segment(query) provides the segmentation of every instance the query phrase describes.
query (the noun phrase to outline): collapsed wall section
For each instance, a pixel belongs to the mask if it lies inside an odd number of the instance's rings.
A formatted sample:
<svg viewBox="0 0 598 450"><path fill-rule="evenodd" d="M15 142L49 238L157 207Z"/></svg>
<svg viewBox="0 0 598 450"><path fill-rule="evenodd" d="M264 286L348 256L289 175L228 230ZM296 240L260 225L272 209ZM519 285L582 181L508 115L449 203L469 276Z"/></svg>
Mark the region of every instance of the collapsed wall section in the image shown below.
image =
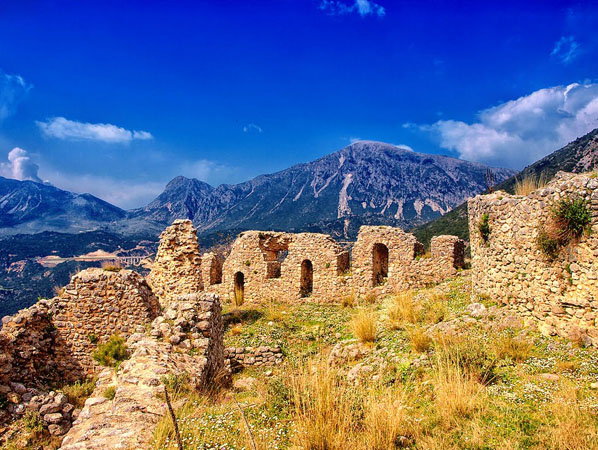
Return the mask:
<svg viewBox="0 0 598 450"><path fill-rule="evenodd" d="M487 195L480 195L468 201L472 262L472 278L475 292L493 297L519 311L522 315L532 317L539 321L542 332L567 336L583 334L587 340L598 343L598 237L598 178L593 174L568 174L560 172L548 185L533 192L527 196L511 195L500 191ZM593 233L582 236L562 249L554 258L547 255L540 249L539 238L542 230L549 226L555 205L562 199L584 199L591 213ZM485 221L490 231L483 235L479 228Z"/></svg>
<svg viewBox="0 0 598 450"><path fill-rule="evenodd" d="M203 291L201 260L202 260L195 228L190 220L175 220L172 225L166 228L160 236L160 244L150 273L148 277L148 282L162 306L166 306L176 299L178 295Z"/></svg>

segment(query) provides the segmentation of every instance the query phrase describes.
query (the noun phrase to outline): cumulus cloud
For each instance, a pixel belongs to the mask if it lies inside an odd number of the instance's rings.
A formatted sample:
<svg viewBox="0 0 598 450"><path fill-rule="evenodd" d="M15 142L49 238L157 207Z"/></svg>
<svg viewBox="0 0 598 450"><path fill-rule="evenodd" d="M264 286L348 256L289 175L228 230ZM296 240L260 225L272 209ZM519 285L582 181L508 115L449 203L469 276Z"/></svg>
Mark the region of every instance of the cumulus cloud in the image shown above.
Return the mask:
<svg viewBox="0 0 598 450"><path fill-rule="evenodd" d="M550 55L560 60L564 65L568 64L576 58L579 54L581 50L580 44L577 42L573 36L562 36L556 43Z"/></svg>
<svg viewBox="0 0 598 450"><path fill-rule="evenodd" d="M533 162L554 151L580 136L598 127L598 84L587 83L583 84L574 83L567 86L559 86L538 90L528 95L479 112L477 122L473 123L451 120L442 120L430 125L422 125L417 128L437 137L441 147L455 151L464 159L505 167L520 168ZM413 128L413 124L404 124L404 128Z"/></svg>
<svg viewBox="0 0 598 450"><path fill-rule="evenodd" d="M45 136L67 140L83 140L98 141L108 143L128 143L134 140L147 140L154 139L150 132L144 131L129 130L112 124L100 123L95 124L80 122L69 120L63 117L55 117L44 121L36 121L36 123Z"/></svg>
<svg viewBox="0 0 598 450"><path fill-rule="evenodd" d="M34 163L28 155L27 151L19 147L15 147L8 153L7 162L0 163L0 176L11 178L23 181L24 180L28 180L38 182L42 182L38 175L39 166Z"/></svg>
<svg viewBox="0 0 598 450"><path fill-rule="evenodd" d="M14 113L17 106L25 97L32 87L32 85L25 82L25 80L20 76L7 74L0 70L0 123L5 119Z"/></svg>
<svg viewBox="0 0 598 450"><path fill-rule="evenodd" d="M347 2L339 0L323 0L320 4L319 8L331 15L344 15L354 13L356 13L363 17L370 15L374 15L382 18L386 13L386 12L384 7L370 0L353 0L353 2Z"/></svg>
<svg viewBox="0 0 598 450"><path fill-rule="evenodd" d="M261 133L263 132L263 130L259 125L252 123L248 124L243 127L243 132L248 133L254 132Z"/></svg>

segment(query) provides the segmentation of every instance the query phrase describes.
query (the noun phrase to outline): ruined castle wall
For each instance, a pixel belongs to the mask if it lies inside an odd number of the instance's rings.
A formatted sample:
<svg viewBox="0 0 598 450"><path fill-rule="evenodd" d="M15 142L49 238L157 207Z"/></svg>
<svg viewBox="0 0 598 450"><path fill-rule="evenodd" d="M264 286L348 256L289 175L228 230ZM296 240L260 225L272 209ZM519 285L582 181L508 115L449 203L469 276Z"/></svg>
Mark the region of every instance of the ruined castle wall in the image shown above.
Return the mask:
<svg viewBox="0 0 598 450"><path fill-rule="evenodd" d="M364 294L372 290L378 293L390 293L399 290L424 286L430 283L436 283L455 275L458 269L464 266L464 242L454 236L435 236L431 242L431 252L430 256L424 255L422 244L418 242L414 235L405 232L398 228L387 226L362 226L352 251L352 267L353 287L357 293Z"/></svg>
<svg viewBox="0 0 598 450"><path fill-rule="evenodd" d="M277 232L247 231L241 234L233 245L232 249L223 266L223 282L219 292L230 300L234 301L235 290L238 293L242 284L244 300L249 302L266 301L270 299L286 301L291 300L310 299L316 301L334 301L349 288L344 277L339 275L346 267L346 255L337 243L329 236L315 233L301 233L297 234Z"/></svg>
<svg viewBox="0 0 598 450"><path fill-rule="evenodd" d="M598 344L598 233L598 178L588 174L566 174L561 172L546 186L526 196L509 195L501 191L476 197L468 201L472 262L472 278L475 291L480 294L486 294L512 307L525 316L532 317L538 321L543 332L565 336L581 332L586 333L593 342ZM538 247L537 240L540 228L546 226L551 216L551 209L556 202L567 197L571 198L584 197L591 208L593 233L588 236L583 236L579 242L568 246L552 262ZM482 239L478 226L483 215L488 213L490 230L488 241Z"/></svg>
<svg viewBox="0 0 598 450"><path fill-rule="evenodd" d="M191 384L200 389L208 387L210 383L223 381L222 376L225 369L223 338L223 325L219 298L213 294L203 293L192 293L174 298L164 314L153 321L150 335L138 332L129 337L127 345L132 351L131 358L122 363L118 371L107 369L100 373L96 387L62 443L61 450L100 450L148 448L155 426L168 411L164 398L164 381L169 377L186 377ZM108 399L104 394L109 387L115 388L114 399Z"/></svg>
<svg viewBox="0 0 598 450"><path fill-rule="evenodd" d="M177 220L160 235L160 244L150 273L148 277L148 282L161 305L166 306L179 295L202 291L203 289L201 261L202 260L195 230L190 220Z"/></svg>
<svg viewBox="0 0 598 450"><path fill-rule="evenodd" d="M91 268L75 274L59 296L53 300L51 311L56 333L55 342L57 359L63 361L61 369L63 373L73 375L82 368L88 373L93 371L94 363L91 356L98 344L107 341L111 335L118 334L126 339L139 326L148 325L159 313L159 304L141 275L129 270L109 271L98 268Z"/></svg>

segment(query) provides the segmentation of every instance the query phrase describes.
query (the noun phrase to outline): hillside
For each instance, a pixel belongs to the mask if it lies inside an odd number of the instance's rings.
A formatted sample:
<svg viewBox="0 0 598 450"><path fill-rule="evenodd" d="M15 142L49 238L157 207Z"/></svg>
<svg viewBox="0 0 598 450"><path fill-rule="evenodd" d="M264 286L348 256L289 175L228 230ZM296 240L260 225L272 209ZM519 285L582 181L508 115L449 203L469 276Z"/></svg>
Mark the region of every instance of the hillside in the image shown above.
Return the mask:
<svg viewBox="0 0 598 450"><path fill-rule="evenodd" d="M503 190L513 194L516 181L528 177L543 177L546 181L550 181L558 171L579 173L589 171L598 166L598 128L583 136L527 167L518 174L509 178L496 186L494 190ZM464 202L447 214L426 224L415 227L411 231L417 236L419 240L427 245L432 236L440 234L454 234L465 240L469 240L469 232L467 222L467 203Z"/></svg>

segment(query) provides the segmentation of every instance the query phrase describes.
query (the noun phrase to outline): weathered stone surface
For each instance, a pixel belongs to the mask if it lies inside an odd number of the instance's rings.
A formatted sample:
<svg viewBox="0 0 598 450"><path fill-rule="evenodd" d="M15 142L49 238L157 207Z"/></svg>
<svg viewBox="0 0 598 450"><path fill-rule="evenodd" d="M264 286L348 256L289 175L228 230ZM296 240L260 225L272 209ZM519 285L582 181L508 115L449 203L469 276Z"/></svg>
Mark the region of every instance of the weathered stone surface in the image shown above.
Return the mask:
<svg viewBox="0 0 598 450"><path fill-rule="evenodd" d="M557 334L587 343L598 344L598 236L595 231L598 224L598 180L593 174L569 174L560 171L549 184L526 196L510 195L501 191L472 198L468 203L472 261L472 280L476 293L488 295L508 305L523 317L532 319L539 324L538 328L545 335ZM540 229L550 225L552 209L556 202L566 198L584 198L591 209L593 234L585 235L562 250L553 261L540 250L537 242ZM488 213L490 232L487 242L482 239L478 228L482 215Z"/></svg>
<svg viewBox="0 0 598 450"><path fill-rule="evenodd" d="M193 293L203 290L201 263L201 256L195 229L190 220L177 220L160 235L160 243L152 269L148 277L148 282L162 305L167 306L179 295Z"/></svg>

